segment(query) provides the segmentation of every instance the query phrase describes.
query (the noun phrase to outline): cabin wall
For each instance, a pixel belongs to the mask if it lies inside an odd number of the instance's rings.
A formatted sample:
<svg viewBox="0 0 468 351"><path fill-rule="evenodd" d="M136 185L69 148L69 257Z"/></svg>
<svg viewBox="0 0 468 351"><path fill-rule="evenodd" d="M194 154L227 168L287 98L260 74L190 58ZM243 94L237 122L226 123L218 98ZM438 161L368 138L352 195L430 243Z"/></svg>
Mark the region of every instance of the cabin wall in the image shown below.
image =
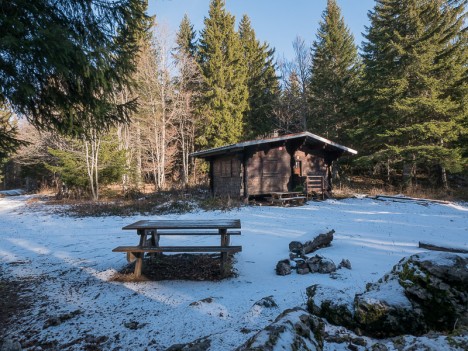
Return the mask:
<svg viewBox="0 0 468 351"><path fill-rule="evenodd" d="M328 191L331 191L331 186L329 170L325 158L328 155L322 150L311 149L305 148L301 148L294 152L294 160L295 164L293 168L293 180L294 186L299 186L303 187L306 182L308 176L322 176L325 182L325 186Z"/></svg>
<svg viewBox="0 0 468 351"><path fill-rule="evenodd" d="M229 196L237 198L269 194L273 192L285 192L292 191L299 187L303 187L307 175L323 176L328 185L330 186L328 166L326 162L327 153L321 148L312 148L299 144L289 143L281 146L265 146L261 150L249 149L233 155L216 156L211 159L211 168L210 172L212 192L216 196Z"/></svg>
<svg viewBox="0 0 468 351"><path fill-rule="evenodd" d="M222 196L230 196L233 198L238 198L243 196L243 168L239 156L235 155L227 156L216 158L212 161L212 189L215 196L219 195Z"/></svg>
<svg viewBox="0 0 468 351"><path fill-rule="evenodd" d="M273 192L285 192L289 190L291 179L291 155L287 152L286 147L282 146L256 151L252 156L248 158L247 167L247 179L248 195L256 195L267 194Z"/></svg>
<svg viewBox="0 0 468 351"><path fill-rule="evenodd" d="M304 177L308 175L313 175L326 177L327 173L327 166L324 159L324 156L317 152L315 153L307 153L301 150L297 150L294 154L295 161L300 161L301 170L300 171L300 176Z"/></svg>

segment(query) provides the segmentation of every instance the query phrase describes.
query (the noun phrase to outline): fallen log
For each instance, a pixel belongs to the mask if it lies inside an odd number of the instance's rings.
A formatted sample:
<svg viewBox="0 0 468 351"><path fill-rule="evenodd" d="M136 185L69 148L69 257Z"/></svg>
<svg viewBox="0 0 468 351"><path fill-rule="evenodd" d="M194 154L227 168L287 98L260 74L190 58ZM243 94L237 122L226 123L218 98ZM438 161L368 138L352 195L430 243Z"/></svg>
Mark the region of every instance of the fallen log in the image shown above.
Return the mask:
<svg viewBox="0 0 468 351"><path fill-rule="evenodd" d="M450 202L441 200L428 199L422 198L418 198L402 196L379 195L378 195L375 196L370 198L372 198L376 200L381 200L385 201L386 199L394 201L401 201L399 200L407 201L411 201L423 203L429 203L450 204Z"/></svg>
<svg viewBox="0 0 468 351"><path fill-rule="evenodd" d="M333 235L336 231L332 230L326 233L322 234L321 234L316 237L311 241L308 241L304 243L302 249L304 254L307 254L315 251L321 248L330 246L333 239Z"/></svg>
<svg viewBox="0 0 468 351"><path fill-rule="evenodd" d="M458 253L468 253L468 249L450 247L440 246L432 244L421 242L419 242L419 248L423 248L428 250L437 251L447 252Z"/></svg>

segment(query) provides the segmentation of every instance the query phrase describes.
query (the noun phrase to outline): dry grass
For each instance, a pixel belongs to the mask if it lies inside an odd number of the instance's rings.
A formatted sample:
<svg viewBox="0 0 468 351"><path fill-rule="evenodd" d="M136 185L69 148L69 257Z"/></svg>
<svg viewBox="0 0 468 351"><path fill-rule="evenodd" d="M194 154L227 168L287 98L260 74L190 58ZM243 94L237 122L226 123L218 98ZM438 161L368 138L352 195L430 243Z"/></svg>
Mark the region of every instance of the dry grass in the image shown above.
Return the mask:
<svg viewBox="0 0 468 351"><path fill-rule="evenodd" d="M214 210L226 211L240 207L244 204L238 199L216 197L212 197L207 189L203 188L195 188L193 189L188 189L161 191L147 194L135 190L127 192L124 197L114 193L113 190L104 191L100 201L68 199L55 200L51 198L47 203L51 205L58 205L53 209L57 213L67 212L65 214L80 217L121 216L131 216L140 214L145 215L158 215L187 213L199 208L209 211Z"/></svg>
<svg viewBox="0 0 468 351"><path fill-rule="evenodd" d="M198 208L208 211L218 210L223 211L228 211L242 207L247 203L239 199L227 197L211 196L208 187L196 187L153 192L151 186L141 189L129 189L123 195L121 187L116 185L104 188L99 201L76 199L66 199L56 200L52 194L52 189L42 189L40 197L35 197L28 201L29 205L34 206L40 201L44 201L48 204L55 205L53 211L79 217L117 216L151 215L180 214L190 212ZM457 182L452 181L452 189L446 190L439 187L423 185L425 180L421 180L419 185L407 188L388 185L381 180L369 177L362 177L356 176L334 185L333 197L339 199L352 197L357 194L362 194L371 196L380 195L392 195L401 194L412 197L451 201L468 201L468 187L466 179L460 177Z"/></svg>
<svg viewBox="0 0 468 351"><path fill-rule="evenodd" d="M339 198L345 198L354 196L356 194L363 194L371 196L375 196L380 194L385 195L395 195L399 194L411 197L450 201L468 201L468 188L463 186L456 185L447 190L440 187L426 186L421 184L409 187L386 185L383 181L371 178L357 177L353 177L340 186L336 186L333 192L334 197Z"/></svg>

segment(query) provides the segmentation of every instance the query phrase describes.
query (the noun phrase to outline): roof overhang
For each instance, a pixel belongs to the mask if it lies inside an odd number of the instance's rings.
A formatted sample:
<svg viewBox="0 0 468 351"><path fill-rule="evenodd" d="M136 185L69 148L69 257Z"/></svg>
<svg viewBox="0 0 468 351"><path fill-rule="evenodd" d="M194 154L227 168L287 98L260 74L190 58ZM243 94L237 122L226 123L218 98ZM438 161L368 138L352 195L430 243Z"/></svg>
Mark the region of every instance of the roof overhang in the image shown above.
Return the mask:
<svg viewBox="0 0 468 351"><path fill-rule="evenodd" d="M322 137L309 132L303 132L301 133L291 134L278 137L242 142L235 144L195 152L190 154L191 157L206 158L215 156L235 153L243 150L247 148L280 142L304 138L305 143L315 144L319 143L323 144L323 146L336 151L342 154L355 155L358 153L356 150L349 148Z"/></svg>

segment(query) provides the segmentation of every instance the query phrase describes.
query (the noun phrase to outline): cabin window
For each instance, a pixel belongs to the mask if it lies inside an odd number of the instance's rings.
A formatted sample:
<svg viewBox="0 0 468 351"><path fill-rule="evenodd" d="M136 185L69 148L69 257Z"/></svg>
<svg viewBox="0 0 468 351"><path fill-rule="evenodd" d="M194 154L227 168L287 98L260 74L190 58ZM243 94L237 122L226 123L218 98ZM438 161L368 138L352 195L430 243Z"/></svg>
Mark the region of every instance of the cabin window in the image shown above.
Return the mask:
<svg viewBox="0 0 468 351"><path fill-rule="evenodd" d="M263 161L263 174L264 176L268 176L277 175L279 172L279 164L277 159L269 159Z"/></svg>
<svg viewBox="0 0 468 351"><path fill-rule="evenodd" d="M221 164L221 177L231 177L232 171L231 164L231 160L226 160L228 161L222 161Z"/></svg>

